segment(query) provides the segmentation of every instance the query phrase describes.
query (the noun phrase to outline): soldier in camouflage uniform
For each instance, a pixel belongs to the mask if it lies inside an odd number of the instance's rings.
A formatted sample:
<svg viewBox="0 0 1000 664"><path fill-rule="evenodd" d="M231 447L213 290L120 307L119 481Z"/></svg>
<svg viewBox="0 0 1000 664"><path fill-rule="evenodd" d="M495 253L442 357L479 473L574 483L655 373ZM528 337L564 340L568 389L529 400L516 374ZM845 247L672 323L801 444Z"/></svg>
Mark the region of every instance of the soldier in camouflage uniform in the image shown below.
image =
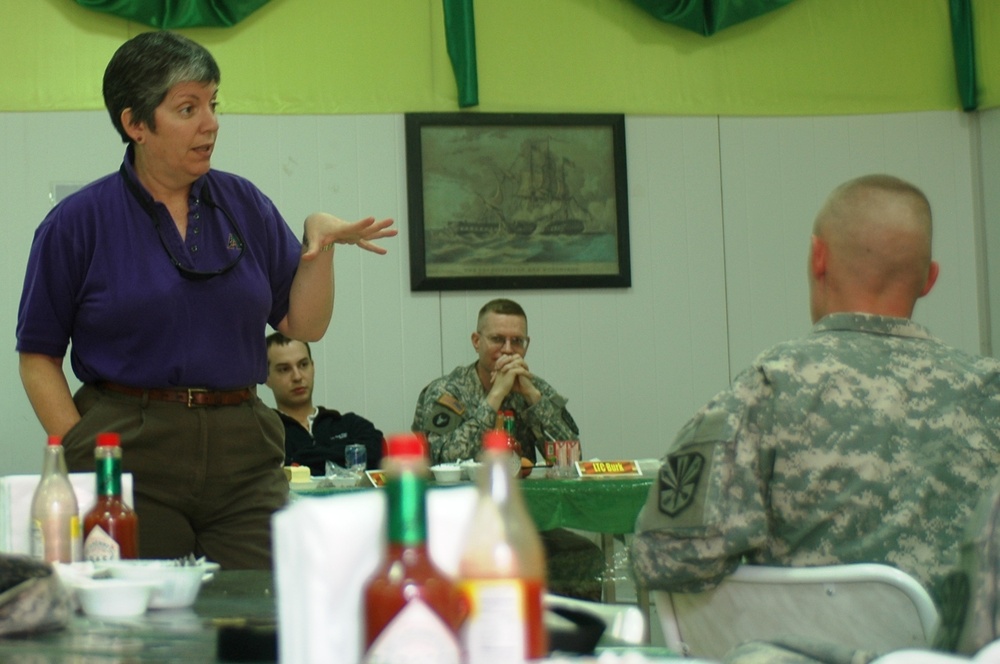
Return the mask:
<svg viewBox="0 0 1000 664"><path fill-rule="evenodd" d="M577 440L580 432L566 408L566 400L544 381L530 373L524 359L529 343L526 314L517 303L507 299L496 299L485 304L480 310L476 329L471 338L479 359L471 365L458 367L449 374L430 383L420 394L411 430L427 434L435 463L449 462L478 457L483 434L496 426L498 410L513 410L515 415L515 434L522 447L522 457L533 464L546 439ZM591 600L601 600L601 578L604 571L604 554L591 540L565 529L557 528L540 533L546 553L548 585L551 592Z"/></svg>
<svg viewBox="0 0 1000 664"><path fill-rule="evenodd" d="M686 592L711 588L742 563L787 566L872 562L891 564L920 580L940 604L952 589L942 581L956 568L963 527L1000 468L1000 361L969 355L945 345L910 319L916 300L931 290L939 270L931 258L931 216L928 201L916 187L890 176L865 176L836 188L816 218L809 263L812 334L768 349L724 391L708 402L681 430L667 454L638 521L632 551L635 572L650 588Z"/></svg>
<svg viewBox="0 0 1000 664"><path fill-rule="evenodd" d="M478 457L483 434L496 426L498 410L511 410L515 412L516 436L522 447L522 456L534 463L537 451L544 453L544 440L576 440L580 432L566 408L566 401L546 382L530 373L524 359L529 342L526 315L521 306L511 300L497 299L485 304L479 312L477 328L470 338L479 358L473 365L457 367L449 374L433 381L420 393L411 430L427 434L435 464Z"/></svg>

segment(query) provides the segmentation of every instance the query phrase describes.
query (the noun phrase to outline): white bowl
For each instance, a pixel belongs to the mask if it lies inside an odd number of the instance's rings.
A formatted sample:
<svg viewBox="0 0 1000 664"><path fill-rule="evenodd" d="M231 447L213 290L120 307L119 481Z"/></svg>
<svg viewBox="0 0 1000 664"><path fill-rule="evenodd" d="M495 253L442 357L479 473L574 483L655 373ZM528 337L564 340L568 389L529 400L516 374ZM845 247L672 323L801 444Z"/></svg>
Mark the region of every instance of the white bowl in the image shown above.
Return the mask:
<svg viewBox="0 0 1000 664"><path fill-rule="evenodd" d="M431 470L437 482L441 484L455 483L461 480L463 472L461 467L457 464L440 464L431 466Z"/></svg>
<svg viewBox="0 0 1000 664"><path fill-rule="evenodd" d="M476 461L468 460L462 462L459 464L462 470L463 477L471 481L475 481L478 470L482 465L482 463Z"/></svg>
<svg viewBox="0 0 1000 664"><path fill-rule="evenodd" d="M101 618L122 618L139 616L147 611L156 583L146 580L138 580L107 578L105 579L85 579L76 581L73 586L82 609L89 616Z"/></svg>
<svg viewBox="0 0 1000 664"><path fill-rule="evenodd" d="M195 565L179 565L170 560L120 560L102 564L103 569L107 569L113 579L140 581L153 584L153 593L149 603L149 608L160 609L184 608L193 605L203 582L211 578L219 568L218 563L202 562Z"/></svg>

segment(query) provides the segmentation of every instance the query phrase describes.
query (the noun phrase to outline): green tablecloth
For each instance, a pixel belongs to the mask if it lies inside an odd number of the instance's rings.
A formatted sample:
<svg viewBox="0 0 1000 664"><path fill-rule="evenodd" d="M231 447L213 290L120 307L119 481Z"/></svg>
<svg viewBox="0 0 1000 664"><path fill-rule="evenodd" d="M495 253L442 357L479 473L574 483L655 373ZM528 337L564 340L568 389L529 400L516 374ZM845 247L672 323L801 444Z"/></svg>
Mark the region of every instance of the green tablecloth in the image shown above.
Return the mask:
<svg viewBox="0 0 1000 664"><path fill-rule="evenodd" d="M519 482L528 510L540 531L556 528L568 528L606 534L624 534L633 532L636 518L648 495L653 478L648 476L630 478L584 479L579 478L563 479L529 478ZM368 487L315 489L297 494L293 489L292 496L324 496L374 488ZM468 481L446 487L470 486Z"/></svg>
<svg viewBox="0 0 1000 664"><path fill-rule="evenodd" d="M644 476L635 478L595 479L526 479L521 482L522 493L530 513L539 529L544 530L560 527L610 534L632 533L638 513L646 501L653 478Z"/></svg>

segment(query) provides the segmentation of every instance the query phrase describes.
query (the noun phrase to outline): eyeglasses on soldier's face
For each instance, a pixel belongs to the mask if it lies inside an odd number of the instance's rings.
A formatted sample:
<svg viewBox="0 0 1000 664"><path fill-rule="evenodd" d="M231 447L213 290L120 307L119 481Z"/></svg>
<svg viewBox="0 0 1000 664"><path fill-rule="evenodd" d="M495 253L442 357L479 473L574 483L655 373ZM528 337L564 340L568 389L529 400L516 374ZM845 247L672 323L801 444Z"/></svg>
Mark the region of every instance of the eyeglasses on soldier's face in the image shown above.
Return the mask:
<svg viewBox="0 0 1000 664"><path fill-rule="evenodd" d="M502 347L508 344L512 349L522 351L526 349L530 342L530 338L517 336L511 337L500 335L485 335L483 338L493 347Z"/></svg>

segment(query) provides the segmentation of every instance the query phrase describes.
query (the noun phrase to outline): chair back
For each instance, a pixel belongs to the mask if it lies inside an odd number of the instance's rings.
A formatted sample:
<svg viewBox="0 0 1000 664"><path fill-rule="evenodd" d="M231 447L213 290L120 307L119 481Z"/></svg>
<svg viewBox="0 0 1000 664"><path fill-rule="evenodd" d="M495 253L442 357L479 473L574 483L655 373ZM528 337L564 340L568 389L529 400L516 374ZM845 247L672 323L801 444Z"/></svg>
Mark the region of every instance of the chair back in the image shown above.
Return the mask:
<svg viewBox="0 0 1000 664"><path fill-rule="evenodd" d="M701 658L718 659L735 646L750 640L765 640L793 635L875 652L886 652L897 649L926 647L931 644L939 622L938 612L929 594L914 578L892 566L866 563L802 568L787 568L743 565L713 589L699 593L650 592L658 613L667 646L679 653Z"/></svg>
<svg viewBox="0 0 1000 664"><path fill-rule="evenodd" d="M645 617L637 605L602 603L546 593L543 601L545 608L557 608L561 607L579 611L585 611L597 616L604 622L606 626L604 634L614 641L627 645L644 645L647 640L647 629Z"/></svg>
<svg viewBox="0 0 1000 664"><path fill-rule="evenodd" d="M40 475L23 474L0 477L0 552L26 555L30 553L30 519L32 498L40 480ZM82 527L83 518L94 504L96 492L96 474L92 472L85 473L69 473L69 478L76 495ZM122 473L122 498L129 506L133 506L133 478L131 473Z"/></svg>

